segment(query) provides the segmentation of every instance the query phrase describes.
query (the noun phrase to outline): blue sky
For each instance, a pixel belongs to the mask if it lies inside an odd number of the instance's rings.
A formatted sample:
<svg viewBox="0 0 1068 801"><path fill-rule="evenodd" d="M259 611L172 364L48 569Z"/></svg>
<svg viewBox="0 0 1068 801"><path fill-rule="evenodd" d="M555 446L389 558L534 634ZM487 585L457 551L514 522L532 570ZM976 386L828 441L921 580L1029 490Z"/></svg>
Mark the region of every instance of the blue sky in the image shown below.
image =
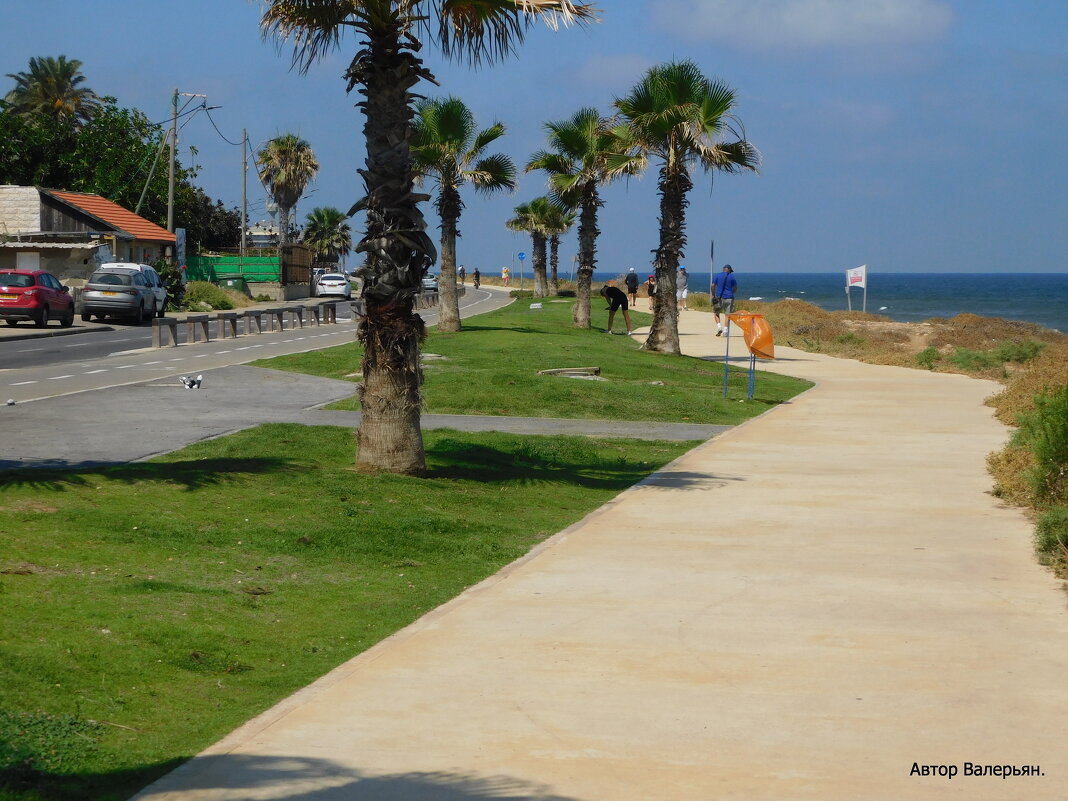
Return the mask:
<svg viewBox="0 0 1068 801"><path fill-rule="evenodd" d="M482 126L500 120L509 130L497 147L521 165L545 142L543 124L592 105L605 113L653 64L687 57L737 90L738 115L765 160L759 175L698 175L688 211L686 264L695 272L709 269L709 242L714 240L717 266L728 260L740 271L833 272L863 263L883 272L1065 272L1068 247L1065 136L1068 126L1068 2L1055 0L601 0L602 22L583 29L534 29L516 58L478 71L443 62L431 46L423 54L442 85L425 94L454 94L469 104ZM311 143L323 167L298 208L299 218L319 204L347 210L359 195L363 121L340 76L356 48L354 39L303 76L289 69L289 48L279 49L259 36L260 3L243 0L1 0L0 75L25 70L30 56L63 55L81 60L88 86L160 121L169 117L171 90L204 93L220 132L236 142L244 126L256 148L277 133L296 132ZM647 269L657 240L656 168L645 176L608 188L600 219L598 270ZM530 241L503 226L515 206L545 192L544 178L523 174L518 193L486 198L467 193L458 261L495 272ZM181 157L186 164L195 145L201 184L209 194L235 206L241 198L240 148L225 144L204 114L196 114L180 132ZM266 218L264 192L250 171L248 187L252 219ZM572 233L561 247L562 270L569 273L577 242ZM0 92L12 82L0 77Z"/></svg>

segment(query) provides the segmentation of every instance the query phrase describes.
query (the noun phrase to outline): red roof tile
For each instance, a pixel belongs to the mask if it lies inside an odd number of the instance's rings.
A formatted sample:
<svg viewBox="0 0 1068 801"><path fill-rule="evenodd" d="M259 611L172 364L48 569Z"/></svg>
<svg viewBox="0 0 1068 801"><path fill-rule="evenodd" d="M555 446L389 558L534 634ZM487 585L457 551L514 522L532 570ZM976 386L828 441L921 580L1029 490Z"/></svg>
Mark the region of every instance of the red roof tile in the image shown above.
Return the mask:
<svg viewBox="0 0 1068 801"><path fill-rule="evenodd" d="M96 194L51 190L40 190L140 240L163 242L176 242L175 234Z"/></svg>

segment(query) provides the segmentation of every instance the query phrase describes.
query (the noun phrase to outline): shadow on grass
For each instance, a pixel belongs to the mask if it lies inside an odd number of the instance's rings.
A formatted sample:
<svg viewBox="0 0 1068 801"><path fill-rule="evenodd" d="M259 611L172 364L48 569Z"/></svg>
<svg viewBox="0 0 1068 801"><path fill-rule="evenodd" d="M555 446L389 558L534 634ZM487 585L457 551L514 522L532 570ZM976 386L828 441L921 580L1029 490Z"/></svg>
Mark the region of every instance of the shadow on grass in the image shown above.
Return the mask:
<svg viewBox="0 0 1068 801"><path fill-rule="evenodd" d="M612 461L592 451L538 452L534 449L504 450L482 445L473 445L460 440L444 439L437 442L427 454L430 467L426 477L447 479L476 481L481 483L566 484L597 490L622 491L641 481L654 469L648 462ZM710 474L678 473L677 487L691 486L714 477Z"/></svg>
<svg viewBox="0 0 1068 801"><path fill-rule="evenodd" d="M162 780L135 796L133 801L149 801L173 793L211 799L268 798L280 801L353 801L389 798L406 801L580 801L552 793L548 787L501 774L486 776L442 771L371 775L325 759L228 754L196 757L182 764L180 759L145 768L98 774L22 772L17 769L0 769L0 788L24 797L49 801L92 801L96 799L124 797L163 775Z"/></svg>
<svg viewBox="0 0 1068 801"><path fill-rule="evenodd" d="M191 490L222 484L241 474L258 474L280 472L296 465L296 460L271 457L251 458L216 458L162 463L148 462L122 464L105 464L87 467L75 465L58 465L46 467L34 467L0 472L0 488L22 486L41 490L62 491L68 488L88 485L92 480L101 478L130 484L143 481L177 484Z"/></svg>

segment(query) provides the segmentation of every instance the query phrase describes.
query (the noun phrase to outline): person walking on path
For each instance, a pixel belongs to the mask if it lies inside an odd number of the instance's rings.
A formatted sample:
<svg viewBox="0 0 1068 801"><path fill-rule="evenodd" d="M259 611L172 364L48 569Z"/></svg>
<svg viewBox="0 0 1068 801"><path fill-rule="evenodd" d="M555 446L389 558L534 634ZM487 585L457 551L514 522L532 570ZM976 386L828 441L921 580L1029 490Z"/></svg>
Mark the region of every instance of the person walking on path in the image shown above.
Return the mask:
<svg viewBox="0 0 1068 801"><path fill-rule="evenodd" d="M676 287L677 291L677 300L682 310L688 310L688 272L684 266L680 266L678 270Z"/></svg>
<svg viewBox="0 0 1068 801"><path fill-rule="evenodd" d="M622 309L623 316L626 324L628 335L632 334L632 326L630 321L628 308L629 308L627 296L619 289L613 286L606 285L601 287L599 293L609 304L609 314L607 331L608 335L614 333L613 328L614 317L618 309Z"/></svg>
<svg viewBox="0 0 1068 801"><path fill-rule="evenodd" d="M646 283L646 288L649 301L649 307L650 311L653 311L655 305L657 288L656 283L656 279L654 274L650 274Z"/></svg>
<svg viewBox="0 0 1068 801"><path fill-rule="evenodd" d="M636 305L637 293L639 281L634 267L631 267L625 277L624 282L627 288L628 301L632 305Z"/></svg>
<svg viewBox="0 0 1068 801"><path fill-rule="evenodd" d="M713 296L712 303L714 316L717 328L716 336L722 336L726 328L721 322L721 313L725 316L734 312L734 300L737 289L737 282L733 275L733 268L728 264L723 267L722 272L714 277L712 291ZM729 318L727 318L725 326L729 329Z"/></svg>
<svg viewBox="0 0 1068 801"><path fill-rule="evenodd" d="M510 267L504 266L501 270L501 276L503 285L507 287L510 285Z"/></svg>
<svg viewBox="0 0 1068 801"><path fill-rule="evenodd" d="M465 267L461 264L458 269L457 274L460 280L461 285L464 285L465 281L466 274Z"/></svg>

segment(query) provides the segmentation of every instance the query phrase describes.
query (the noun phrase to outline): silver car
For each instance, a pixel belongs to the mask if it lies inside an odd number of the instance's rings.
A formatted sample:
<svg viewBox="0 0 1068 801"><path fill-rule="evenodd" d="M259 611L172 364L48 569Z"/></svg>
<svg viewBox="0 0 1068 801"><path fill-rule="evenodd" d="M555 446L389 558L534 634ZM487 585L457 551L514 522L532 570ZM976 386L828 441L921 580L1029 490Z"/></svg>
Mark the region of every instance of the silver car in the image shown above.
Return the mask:
<svg viewBox="0 0 1068 801"><path fill-rule="evenodd" d="M154 310L155 316L162 318L165 314L168 297L166 286L161 277L154 268L149 265L129 262L109 262L101 264L97 269L98 272L124 272L132 270L140 271L153 291L155 299L155 306Z"/></svg>
<svg viewBox="0 0 1068 801"><path fill-rule="evenodd" d="M148 280L140 271L134 270L99 270L91 275L81 294L81 319L88 322L93 315L102 318L109 316L118 316L132 318L139 323L147 321L155 313L157 301L154 291Z"/></svg>
<svg viewBox="0 0 1068 801"><path fill-rule="evenodd" d="M350 300L352 290L350 281L347 276L339 273L323 273L318 279L316 284L315 295L320 297L325 296L340 296Z"/></svg>

